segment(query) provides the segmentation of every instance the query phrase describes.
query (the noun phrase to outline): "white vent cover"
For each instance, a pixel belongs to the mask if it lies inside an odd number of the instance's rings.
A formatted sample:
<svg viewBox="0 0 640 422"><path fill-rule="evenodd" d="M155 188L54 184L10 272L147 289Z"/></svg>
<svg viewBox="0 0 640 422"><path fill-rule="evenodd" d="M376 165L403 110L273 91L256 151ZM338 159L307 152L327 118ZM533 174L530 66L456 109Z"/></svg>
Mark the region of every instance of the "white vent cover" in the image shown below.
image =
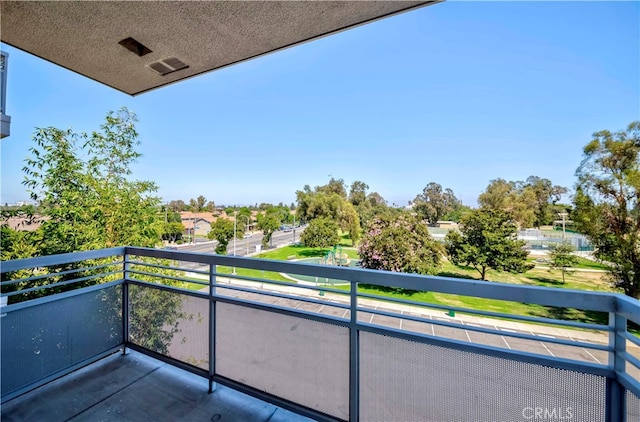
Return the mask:
<svg viewBox="0 0 640 422"><path fill-rule="evenodd" d="M147 67L159 75L164 76L170 73L190 67L175 57L171 57L147 64Z"/></svg>

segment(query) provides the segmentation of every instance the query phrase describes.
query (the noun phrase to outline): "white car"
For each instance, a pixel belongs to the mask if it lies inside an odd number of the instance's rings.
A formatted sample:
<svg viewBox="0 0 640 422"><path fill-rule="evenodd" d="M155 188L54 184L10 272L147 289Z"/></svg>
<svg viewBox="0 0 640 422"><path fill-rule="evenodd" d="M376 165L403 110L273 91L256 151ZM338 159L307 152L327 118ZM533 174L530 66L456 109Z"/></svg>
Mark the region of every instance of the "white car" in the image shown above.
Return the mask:
<svg viewBox="0 0 640 422"><path fill-rule="evenodd" d="M250 238L252 237L252 233L245 233L244 236L245 240L246 238Z"/></svg>

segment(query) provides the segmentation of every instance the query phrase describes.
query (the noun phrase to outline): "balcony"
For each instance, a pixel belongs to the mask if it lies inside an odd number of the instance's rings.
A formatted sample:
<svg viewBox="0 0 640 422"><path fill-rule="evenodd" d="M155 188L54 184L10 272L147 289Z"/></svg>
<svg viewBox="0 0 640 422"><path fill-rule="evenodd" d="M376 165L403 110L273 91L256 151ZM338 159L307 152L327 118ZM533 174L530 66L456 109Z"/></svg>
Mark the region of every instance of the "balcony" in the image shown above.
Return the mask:
<svg viewBox="0 0 640 422"><path fill-rule="evenodd" d="M640 302L617 294L546 288L305 264L140 248L126 247L2 262L2 295L9 303L1 309L2 419L99 420L272 420L453 421L524 421L533 420L640 421L640 338L635 334L640 323ZM363 284L389 289L404 289L541 305L555 312L541 316L527 316L422 303L375 294L357 287ZM561 318L576 309L591 317L586 323ZM221 270L226 267L235 267L236 276Z"/></svg>

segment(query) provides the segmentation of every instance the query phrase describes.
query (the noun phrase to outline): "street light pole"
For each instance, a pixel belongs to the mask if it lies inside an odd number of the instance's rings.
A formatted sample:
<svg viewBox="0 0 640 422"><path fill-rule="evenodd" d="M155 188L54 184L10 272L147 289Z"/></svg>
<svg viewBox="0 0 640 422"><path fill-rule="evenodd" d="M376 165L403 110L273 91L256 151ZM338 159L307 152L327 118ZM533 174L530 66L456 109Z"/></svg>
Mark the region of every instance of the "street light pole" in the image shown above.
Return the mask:
<svg viewBox="0 0 640 422"><path fill-rule="evenodd" d="M295 212L293 215L293 244L295 244L296 225L295 218Z"/></svg>
<svg viewBox="0 0 640 422"><path fill-rule="evenodd" d="M235 258L236 252L236 233L237 223L236 225L237 219L237 210L234 210L234 229L233 248L233 254ZM233 268L232 274L235 275L236 274L235 267L233 267Z"/></svg>
<svg viewBox="0 0 640 422"><path fill-rule="evenodd" d="M248 256L248 239L249 238L245 237L245 256ZM245 234L246 236L246 232L250 224L250 217L245 215L243 215L247 220L247 225L245 229Z"/></svg>

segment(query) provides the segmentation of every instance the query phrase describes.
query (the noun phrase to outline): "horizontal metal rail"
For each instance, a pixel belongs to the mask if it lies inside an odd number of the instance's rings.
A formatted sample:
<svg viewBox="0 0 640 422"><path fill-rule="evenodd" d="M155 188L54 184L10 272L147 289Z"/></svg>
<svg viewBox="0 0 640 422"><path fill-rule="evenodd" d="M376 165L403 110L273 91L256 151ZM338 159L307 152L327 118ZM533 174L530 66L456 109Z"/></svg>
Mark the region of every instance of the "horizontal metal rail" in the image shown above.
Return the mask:
<svg viewBox="0 0 640 422"><path fill-rule="evenodd" d="M122 261L118 261L116 262L94 266L68 270L37 275L29 277L8 280L0 282L0 286L6 286L15 284L23 282L30 282L54 277L82 272L87 271L95 270L112 266L122 265Z"/></svg>
<svg viewBox="0 0 640 422"><path fill-rule="evenodd" d="M8 296L6 297L14 296L37 291L60 287L94 279L122 273L121 269L110 272L87 276L65 281L29 288L19 290L12 292L3 293L2 296Z"/></svg>
<svg viewBox="0 0 640 422"><path fill-rule="evenodd" d="M305 263L227 256L200 254L141 248L126 247L127 254L204 263L211 265L220 265L286 273L298 274L345 280L352 282L415 290L421 290L490 299L494 299L559 307L605 312L615 312L618 295L611 293L529 286L459 279L353 268L332 267ZM631 312L634 307L629 306Z"/></svg>
<svg viewBox="0 0 640 422"><path fill-rule="evenodd" d="M3 261L0 267L0 273L12 272L25 269L40 268L64 264L74 263L88 260L104 258L116 256L121 257L125 254L125 247L118 247L114 248L61 254L7 261Z"/></svg>
<svg viewBox="0 0 640 422"><path fill-rule="evenodd" d="M631 333L627 331L626 333L625 331L625 338L635 344L635 345L640 347L640 338Z"/></svg>

